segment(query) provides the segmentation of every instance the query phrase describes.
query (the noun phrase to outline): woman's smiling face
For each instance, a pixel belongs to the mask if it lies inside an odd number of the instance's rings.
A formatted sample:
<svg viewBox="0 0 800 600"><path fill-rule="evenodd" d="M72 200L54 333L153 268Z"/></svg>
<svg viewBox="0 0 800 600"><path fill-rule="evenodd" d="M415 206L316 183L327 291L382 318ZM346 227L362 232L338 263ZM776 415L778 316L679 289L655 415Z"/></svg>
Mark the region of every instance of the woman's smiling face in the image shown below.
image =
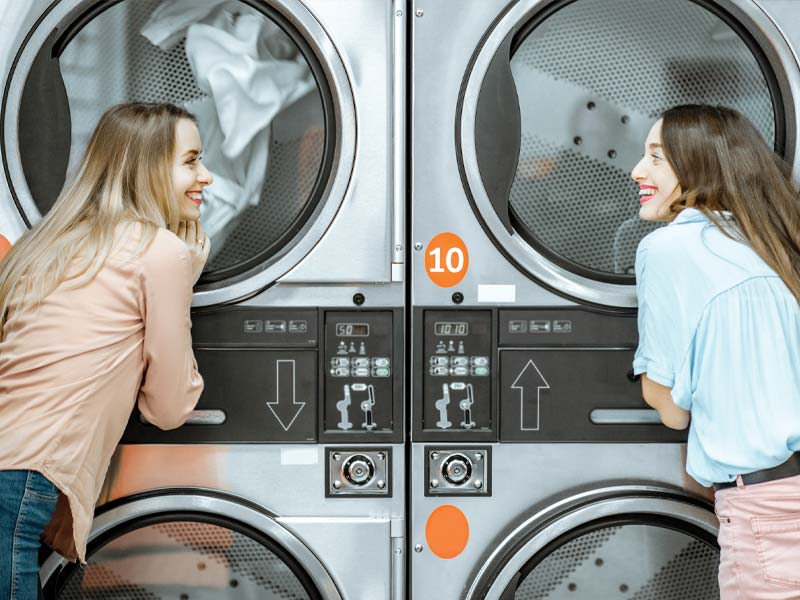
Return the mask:
<svg viewBox="0 0 800 600"><path fill-rule="evenodd" d="M199 131L194 123L188 119L180 119L176 126L175 153L173 161L172 178L173 188L180 211L179 220L197 220L201 217L199 208L202 201L202 189L214 180L209 172L202 163L200 155L202 148Z"/></svg>
<svg viewBox="0 0 800 600"><path fill-rule="evenodd" d="M643 220L652 221L664 221L669 220L669 205L681 195L681 189L677 177L665 157L661 141L661 128L662 122L660 118L652 127L645 142L645 154L632 171L631 176L640 186L640 193L639 197L640 205L639 215Z"/></svg>

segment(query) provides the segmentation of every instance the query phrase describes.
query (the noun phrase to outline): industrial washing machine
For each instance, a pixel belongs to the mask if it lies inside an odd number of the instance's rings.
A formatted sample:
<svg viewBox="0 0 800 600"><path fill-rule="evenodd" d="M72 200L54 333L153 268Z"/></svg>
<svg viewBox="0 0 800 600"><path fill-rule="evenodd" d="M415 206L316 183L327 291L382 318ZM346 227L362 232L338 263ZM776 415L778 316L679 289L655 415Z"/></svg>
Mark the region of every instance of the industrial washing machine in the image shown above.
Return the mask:
<svg viewBox="0 0 800 600"><path fill-rule="evenodd" d="M568 598L704 599L717 597L718 546L710 491L694 483L684 471L686 433L663 428L656 413L645 405L630 366L637 343L634 261L638 243L655 225L638 220L638 189L629 174L642 155L645 136L660 112L676 104L699 102L730 105L748 116L776 151L797 167L796 144L800 6L793 2L738 0L414 0L411 11L410 209L412 443L410 466L410 597L513 599Z"/></svg>
<svg viewBox="0 0 800 600"><path fill-rule="evenodd" d="M312 0L15 0L3 6L2 76L0 233L13 242L51 208L76 166L98 117L111 105L126 101L170 101L195 113L204 143L204 162L216 179L204 194L201 219L212 240L212 253L194 294L192 316L194 350L206 386L197 408L184 427L166 432L154 428L134 410L105 482L89 544L88 567L80 570L52 555L41 570L49 598L404 598L405 432L403 402L404 389L405 153L405 2Z"/></svg>

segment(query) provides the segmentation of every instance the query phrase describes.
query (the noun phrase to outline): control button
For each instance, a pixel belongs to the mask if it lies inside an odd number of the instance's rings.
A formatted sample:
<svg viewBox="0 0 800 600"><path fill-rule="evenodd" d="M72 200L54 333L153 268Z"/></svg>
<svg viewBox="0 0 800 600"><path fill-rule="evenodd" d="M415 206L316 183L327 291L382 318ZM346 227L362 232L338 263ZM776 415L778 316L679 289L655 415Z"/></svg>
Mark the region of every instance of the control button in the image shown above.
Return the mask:
<svg viewBox="0 0 800 600"><path fill-rule="evenodd" d="M468 375L469 371L469 367L454 367L450 369L450 374L456 376L464 376Z"/></svg>
<svg viewBox="0 0 800 600"><path fill-rule="evenodd" d="M331 359L331 363L332 367L348 367L350 363L350 359L347 357L335 357Z"/></svg>
<svg viewBox="0 0 800 600"><path fill-rule="evenodd" d="M445 356L432 356L429 361L431 366L439 366L448 365L448 358Z"/></svg>
<svg viewBox="0 0 800 600"><path fill-rule="evenodd" d="M474 367L470 369L470 374L474 376L483 377L488 376L490 371L488 367Z"/></svg>
<svg viewBox="0 0 800 600"><path fill-rule="evenodd" d="M528 333L528 322L525 320L511 320L508 327L509 333L513 334L522 333Z"/></svg>
<svg viewBox="0 0 800 600"><path fill-rule="evenodd" d="M529 323L529 331L532 333L550 333L551 329L551 322L548 320L531 320Z"/></svg>
<svg viewBox="0 0 800 600"><path fill-rule="evenodd" d="M369 368L363 367L359 368L353 368L352 371L352 375L355 377L369 377L370 373L370 372Z"/></svg>
<svg viewBox="0 0 800 600"><path fill-rule="evenodd" d="M370 362L368 358L353 358L352 361L352 366L361 368L362 367L369 367Z"/></svg>
<svg viewBox="0 0 800 600"><path fill-rule="evenodd" d="M346 367L339 367L331 369L331 374L335 377L346 377L350 375L350 369Z"/></svg>
<svg viewBox="0 0 800 600"><path fill-rule="evenodd" d="M279 333L286 332L286 321L282 320L264 320L264 331L268 333Z"/></svg>
<svg viewBox="0 0 800 600"><path fill-rule="evenodd" d="M390 359L388 358L382 357L380 358L373 358L372 361L372 366L375 367L389 367L390 365Z"/></svg>
<svg viewBox="0 0 800 600"><path fill-rule="evenodd" d="M489 362L488 357L478 356L474 356L476 357L471 357L470 362L472 366L488 366Z"/></svg>
<svg viewBox="0 0 800 600"><path fill-rule="evenodd" d="M454 367L459 366L467 366L469 359L465 356L455 356L450 358L450 366Z"/></svg>
<svg viewBox="0 0 800 600"><path fill-rule="evenodd" d="M438 366L434 367L431 367L430 372L431 376L448 376L449 372L448 368L444 366Z"/></svg>
<svg viewBox="0 0 800 600"><path fill-rule="evenodd" d="M390 369L386 367L382 367L378 368L374 368L371 373L373 377L389 377L391 373Z"/></svg>
<svg viewBox="0 0 800 600"><path fill-rule="evenodd" d="M572 330L572 320L553 320L553 333L570 333Z"/></svg>
<svg viewBox="0 0 800 600"><path fill-rule="evenodd" d="M244 320L244 333L263 333L263 322L260 320Z"/></svg>
<svg viewBox="0 0 800 600"><path fill-rule="evenodd" d="M303 320L289 320L289 333L306 333L308 330L308 325L307 321Z"/></svg>

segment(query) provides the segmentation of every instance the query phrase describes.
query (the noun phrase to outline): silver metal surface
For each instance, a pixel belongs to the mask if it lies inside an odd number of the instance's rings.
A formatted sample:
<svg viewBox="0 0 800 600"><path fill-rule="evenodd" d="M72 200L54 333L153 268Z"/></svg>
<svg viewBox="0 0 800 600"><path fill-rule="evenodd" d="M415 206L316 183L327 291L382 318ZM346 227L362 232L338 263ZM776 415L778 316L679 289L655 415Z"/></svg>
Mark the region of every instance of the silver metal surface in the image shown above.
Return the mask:
<svg viewBox="0 0 800 600"><path fill-rule="evenodd" d="M196 494L162 494L156 497L137 499L114 508L100 515L94 519L90 540L97 538L113 528L129 523L134 523L150 516L176 511L186 511L222 517L243 523L266 535L274 540L302 565L321 592L327 598L340 600L343 598L324 566L315 555L299 538L277 522L273 517L230 499L206 495L199 489ZM47 581L54 573L56 568L65 564L65 560L54 553L41 568L40 575L43 581Z"/></svg>
<svg viewBox="0 0 800 600"><path fill-rule="evenodd" d="M412 93L412 195L416 208L413 212L412 236L424 245L437 233L448 230L457 233L466 242L470 255L469 272L455 290L438 288L427 277L422 253L412 255L415 282L412 296L415 303L425 305L448 305L453 291L464 293L464 306L479 306L477 288L480 284L502 284L516 286L516 304L559 306L571 304L569 300L551 293L527 278L521 277L517 266L500 253L473 214L463 190L455 147L474 154L474 147L462 139L452 142L461 85L466 85L461 124L463 135L472 135L472 129L467 113L474 112L475 96L494 46L502 39L501 30L508 31L515 25L511 12L519 17L546 5L550 1L498 2L454 2L443 0L435 3L415 2L414 6L424 7L425 18L413 20ZM796 55L800 26L794 16L799 8L796 3L780 1L720 0L716 4L741 21L763 50L776 72L777 82L783 97L787 131L786 157L796 165L796 140L798 73ZM553 267L535 255L525 241L501 227L493 212L485 206L481 211L490 233L523 270L536 276L534 269L541 271L542 279L563 293L603 304L619 303L628 307L635 304L632 286L598 286L563 269ZM465 170L477 203L486 199L479 174L465 163ZM468 64L477 48L481 48L474 65ZM507 9L501 21L490 26ZM454 13L461 15L457 21L451 18ZM472 77L464 79L470 68Z"/></svg>
<svg viewBox="0 0 800 600"><path fill-rule="evenodd" d="M325 497L325 453L330 449L347 450L347 446L302 444L284 445L270 444L246 445L205 444L201 445L121 445L112 458L97 505L101 507L114 500L119 502L139 492L170 489L219 491L251 503L269 513L278 524L295 536L316 556L334 582L343 600L359 600L366 597L401 599L405 596L390 595L400 586L392 575L398 536L404 528L395 524L390 532L390 522L404 520L405 474L403 444L390 445L393 458L389 476L393 478L392 497L376 496L348 499ZM95 527L107 527L111 524L101 520ZM359 550L362 546L371 550L365 553ZM222 515L233 514L226 510Z"/></svg>
<svg viewBox="0 0 800 600"><path fill-rule="evenodd" d="M590 414L590 422L597 424L650 424L661 425L661 420L657 411L649 409L593 409Z"/></svg>
<svg viewBox="0 0 800 600"><path fill-rule="evenodd" d="M411 598L426 597L427 590L434 589L441 598L463 598L482 569L492 569L490 560L502 543L507 545L528 526L555 514L572 503L596 497L597 490L615 488L621 492L617 497L613 491L603 498L608 501L620 499L623 489L637 488L646 497L656 490L667 490L670 498L685 497L696 504L670 504L671 516L687 523L703 523L703 527L713 526L715 517L710 507L711 491L698 485L685 472L685 446L681 444L545 443L491 444L491 497L438 497L426 494L425 463L430 460L430 449L421 444L412 444L410 472L412 505L410 511L411 524L409 546L421 546L411 557ZM429 515L444 501L462 510L469 525L469 540L463 552L453 559L443 561L428 550L425 529ZM436 450L467 451L480 446L468 444L436 444ZM708 502L708 508L697 511L698 503ZM618 509L633 509L631 505L613 504ZM654 507L646 503L635 506L647 509ZM494 564L493 576L500 569ZM562 521L556 520L550 526L556 526Z"/></svg>
<svg viewBox="0 0 800 600"><path fill-rule="evenodd" d="M407 92L406 47L407 34L405 9L407 0L393 0L394 16L392 29L393 35L393 66L392 70L393 104L392 156L393 160L392 180L393 184L392 196L393 204L393 265L405 265L406 245L406 222L405 217L406 187L405 183L406 171L406 96ZM403 281L404 271L393 269L392 281Z"/></svg>

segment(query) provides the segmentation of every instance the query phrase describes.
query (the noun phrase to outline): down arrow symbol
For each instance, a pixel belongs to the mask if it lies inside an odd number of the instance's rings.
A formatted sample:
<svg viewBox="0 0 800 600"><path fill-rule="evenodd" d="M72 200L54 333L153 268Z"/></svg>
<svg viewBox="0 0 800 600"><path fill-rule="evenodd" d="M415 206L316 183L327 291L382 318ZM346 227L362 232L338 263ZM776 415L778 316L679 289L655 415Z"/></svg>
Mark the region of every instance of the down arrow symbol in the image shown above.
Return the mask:
<svg viewBox="0 0 800 600"><path fill-rule="evenodd" d="M285 431L288 431L306 404L305 402L297 402L295 398L295 360L284 360L276 360L276 399L272 402L266 402L269 408Z"/></svg>

